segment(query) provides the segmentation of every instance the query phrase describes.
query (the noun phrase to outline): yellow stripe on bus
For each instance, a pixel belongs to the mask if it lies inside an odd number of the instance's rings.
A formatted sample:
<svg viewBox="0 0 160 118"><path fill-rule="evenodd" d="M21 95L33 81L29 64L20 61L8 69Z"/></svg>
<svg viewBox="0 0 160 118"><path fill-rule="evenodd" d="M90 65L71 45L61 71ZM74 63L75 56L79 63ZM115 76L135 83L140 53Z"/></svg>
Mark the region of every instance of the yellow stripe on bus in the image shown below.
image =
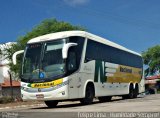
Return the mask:
<svg viewBox="0 0 160 118"><path fill-rule="evenodd" d="M38 83L32 83L31 86L33 88L48 88L54 86L55 86L62 83L63 81L63 79L57 79L59 80L55 80L50 82Z"/></svg>

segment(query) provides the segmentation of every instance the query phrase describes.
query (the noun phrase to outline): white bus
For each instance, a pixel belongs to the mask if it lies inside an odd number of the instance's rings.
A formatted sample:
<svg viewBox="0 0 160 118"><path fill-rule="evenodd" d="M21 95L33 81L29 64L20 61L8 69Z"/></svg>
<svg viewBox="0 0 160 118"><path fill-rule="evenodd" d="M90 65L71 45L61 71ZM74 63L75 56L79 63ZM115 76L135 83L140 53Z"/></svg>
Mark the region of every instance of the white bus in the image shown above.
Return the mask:
<svg viewBox="0 0 160 118"><path fill-rule="evenodd" d="M21 93L23 101L30 100L41 100L45 102L48 107L54 107L60 102L66 100L79 100L83 104L91 104L94 98L98 98L102 102L111 100L112 96L122 96L125 98L136 98L139 93L144 92L143 64L141 55L124 47L112 42L108 40L84 31L65 31L63 32L53 33L37 37L32 39L28 41L25 51L20 51L14 53L13 58L13 63L16 64L16 55L24 52L24 56L23 60L21 77Z"/></svg>

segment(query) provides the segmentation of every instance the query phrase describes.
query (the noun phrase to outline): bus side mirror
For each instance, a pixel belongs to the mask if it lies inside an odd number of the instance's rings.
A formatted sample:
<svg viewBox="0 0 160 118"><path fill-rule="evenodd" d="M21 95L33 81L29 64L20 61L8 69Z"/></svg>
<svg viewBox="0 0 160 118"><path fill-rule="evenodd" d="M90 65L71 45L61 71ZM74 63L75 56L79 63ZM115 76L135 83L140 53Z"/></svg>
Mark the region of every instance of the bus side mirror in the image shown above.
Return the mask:
<svg viewBox="0 0 160 118"><path fill-rule="evenodd" d="M68 43L64 45L62 49L62 55L63 59L66 59L68 56L68 52L69 48L73 46L77 46L79 44L75 43Z"/></svg>
<svg viewBox="0 0 160 118"><path fill-rule="evenodd" d="M12 60L14 65L16 65L16 56L24 52L24 50L22 50L15 52L12 56Z"/></svg>

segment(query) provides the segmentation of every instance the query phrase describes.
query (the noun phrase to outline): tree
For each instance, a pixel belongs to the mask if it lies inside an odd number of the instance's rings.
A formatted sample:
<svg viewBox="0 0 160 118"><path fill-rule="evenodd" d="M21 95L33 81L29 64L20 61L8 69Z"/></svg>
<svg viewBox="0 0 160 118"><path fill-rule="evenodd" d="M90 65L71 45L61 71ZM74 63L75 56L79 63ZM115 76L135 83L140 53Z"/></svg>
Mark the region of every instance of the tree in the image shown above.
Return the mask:
<svg viewBox="0 0 160 118"><path fill-rule="evenodd" d="M159 69L160 71L160 45L156 45L156 46L150 48L149 47L147 51L143 52L142 51L142 56L144 60L144 64L149 66L149 70L153 72L156 68L156 70Z"/></svg>
<svg viewBox="0 0 160 118"><path fill-rule="evenodd" d="M17 43L12 45L11 48L7 49L5 49L7 53L6 54L7 57L11 62L12 58L13 53L19 50L23 50L25 47L27 42L31 39L35 37L47 34L52 33L63 31L76 30L85 30L84 28L80 26L76 26L72 25L69 23L61 21L56 21L58 20L51 18L53 19L47 19L43 21L38 25L34 27L31 31L26 33L26 35L22 36L17 39ZM22 62L22 55L20 55L19 57L18 55L17 61L17 65L12 65L14 64L10 63L11 71L16 72L14 73L19 73L21 69L19 68L22 66L20 66Z"/></svg>
<svg viewBox="0 0 160 118"><path fill-rule="evenodd" d="M2 55L2 50L0 48L0 55Z"/></svg>

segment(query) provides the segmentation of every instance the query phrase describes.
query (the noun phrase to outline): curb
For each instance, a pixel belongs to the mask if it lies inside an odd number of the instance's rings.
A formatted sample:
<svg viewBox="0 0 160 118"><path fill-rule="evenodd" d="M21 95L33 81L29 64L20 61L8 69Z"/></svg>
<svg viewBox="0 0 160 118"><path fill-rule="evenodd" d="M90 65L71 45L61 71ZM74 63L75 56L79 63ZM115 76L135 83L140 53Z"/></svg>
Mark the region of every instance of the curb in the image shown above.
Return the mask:
<svg viewBox="0 0 160 118"><path fill-rule="evenodd" d="M16 106L4 107L0 107L0 110L7 109L11 109L12 107L12 109L16 108L20 108L33 107L44 106L46 104L35 104L33 105L22 105Z"/></svg>

